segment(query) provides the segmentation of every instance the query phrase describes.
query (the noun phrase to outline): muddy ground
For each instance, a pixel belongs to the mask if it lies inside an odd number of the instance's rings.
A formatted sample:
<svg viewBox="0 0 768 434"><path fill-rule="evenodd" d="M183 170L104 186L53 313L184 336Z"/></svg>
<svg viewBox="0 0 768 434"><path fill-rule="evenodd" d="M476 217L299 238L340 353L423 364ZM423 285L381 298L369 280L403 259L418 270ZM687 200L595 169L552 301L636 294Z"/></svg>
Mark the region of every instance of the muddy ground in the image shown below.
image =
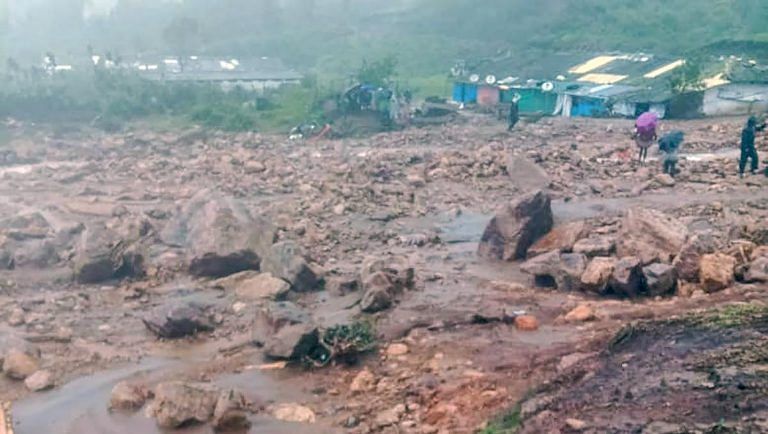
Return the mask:
<svg viewBox="0 0 768 434"><path fill-rule="evenodd" d="M555 224L587 219L615 227L625 210L636 205L655 209L677 218L692 231L715 231L728 241L752 234L768 221L768 177L737 175L737 141L742 119L664 123L664 129L680 128L689 133L675 183L659 180L660 164L654 151L645 166L635 162L630 120L548 119L520 126L513 133L489 118L466 116L459 124L394 132L363 139L292 143L283 137L201 131L155 133L138 128L119 134L15 124L0 168L0 217L3 231L3 261L14 265L0 273L0 342L7 348L20 342L40 350L40 365L53 374L53 390L31 393L22 381L0 378L0 402L11 401L16 434L161 432L146 412L108 412L110 389L122 379L152 386L173 379L209 382L243 391L251 405L251 433L475 433L497 417L513 411L524 397L521 426L529 432L678 432L680 428L721 423L763 433L755 421L764 410L764 352L750 359L748 375L716 350L738 351L748 342L765 340L762 322L741 322L738 333L680 327L681 322L646 327L607 353L611 340L625 325L639 320L662 319L747 301L759 307L766 301L765 284L736 283L713 294L687 284L669 296L626 300L536 287L517 262L497 262L477 257L477 243L495 210L539 183L551 196ZM211 197L230 196L278 227L278 240L296 240L325 279L325 290L287 295L323 328L361 318L375 323L378 348L355 364L310 368L302 364L274 365L253 345L256 313L267 300L244 301L211 279L193 277L185 268L183 250L163 242L161 234L186 203L202 191ZM84 234L97 227L120 232L128 222L139 222L148 245L145 276L78 284L72 277ZM392 307L373 314L360 313L361 291L341 291L330 282L355 280L366 258L404 255L415 269L415 286L400 296ZM148 331L141 320L156 306L192 300L210 307L216 330L180 340L161 340ZM273 410L282 403L310 409L313 423L286 422ZM537 330L525 331L504 318L521 314L535 315ZM594 312L594 319L567 322L563 316L584 303ZM350 387L363 370L374 378L365 387ZM193 426L179 432L212 432L208 425ZM548 176L543 182L531 164L543 168ZM669 431L652 431L654 423L672 426ZM717 366L717 379L706 366Z"/></svg>

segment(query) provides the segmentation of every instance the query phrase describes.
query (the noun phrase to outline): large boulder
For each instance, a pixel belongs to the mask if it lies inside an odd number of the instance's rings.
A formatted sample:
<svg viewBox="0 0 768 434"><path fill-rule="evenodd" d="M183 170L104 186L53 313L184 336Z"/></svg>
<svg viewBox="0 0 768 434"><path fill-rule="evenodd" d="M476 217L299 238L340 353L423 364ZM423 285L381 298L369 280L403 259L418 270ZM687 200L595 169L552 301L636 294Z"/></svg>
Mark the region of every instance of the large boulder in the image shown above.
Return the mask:
<svg viewBox="0 0 768 434"><path fill-rule="evenodd" d="M768 283L768 256L759 256L751 262L750 266L745 276L745 280L748 282L759 283Z"/></svg>
<svg viewBox="0 0 768 434"><path fill-rule="evenodd" d="M87 284L96 283L118 278L131 277L140 277L144 275L144 262L145 254L143 253L139 237L123 237L117 232L104 227L93 227L85 230L80 234L80 238L76 246L76 254L74 262L74 276L78 282Z"/></svg>
<svg viewBox="0 0 768 434"><path fill-rule="evenodd" d="M735 275L736 259L731 256L719 253L714 254L709 254L702 256L700 264L700 273L699 278L702 288L707 292L717 292L730 286L734 283Z"/></svg>
<svg viewBox="0 0 768 434"><path fill-rule="evenodd" d="M303 334L314 334L317 329L311 317L307 312L291 302L272 302L257 311L254 326L254 341L271 349L272 356L278 358L291 358L297 343L301 342ZM283 333L283 329L289 329Z"/></svg>
<svg viewBox="0 0 768 434"><path fill-rule="evenodd" d="M167 382L157 385L154 393L155 397L149 412L156 420L158 425L163 428L174 428L208 422L213 416L219 393L217 389L212 385L200 383Z"/></svg>
<svg viewBox="0 0 768 434"><path fill-rule="evenodd" d="M551 183L550 177L543 168L538 165L532 160L521 155L509 154L506 162L507 168L507 172L512 179L512 183L518 187L521 191L534 191L548 188Z"/></svg>
<svg viewBox="0 0 768 434"><path fill-rule="evenodd" d="M617 243L617 256L622 257L633 256L639 258L644 265L659 261L669 263L682 248L688 237L688 231L685 225L676 219L656 210L640 208L629 209L622 222Z"/></svg>
<svg viewBox="0 0 768 434"><path fill-rule="evenodd" d="M268 273L262 273L251 271L244 271L216 281L215 286L235 293L238 299L246 301L281 300L287 295L290 289L290 284L283 280L275 277Z"/></svg>
<svg viewBox="0 0 768 434"><path fill-rule="evenodd" d="M581 277L581 286L583 290L600 294L605 294L609 287L609 283L617 262L616 258L610 257L595 257L590 261Z"/></svg>
<svg viewBox="0 0 768 434"><path fill-rule="evenodd" d="M643 268L643 273L649 296L656 296L669 294L674 292L677 286L677 269L670 264L656 263Z"/></svg>
<svg viewBox="0 0 768 434"><path fill-rule="evenodd" d="M644 277L642 271L642 262L640 258L634 257L625 257L618 260L615 265L613 273L609 281L610 289L617 295L629 297L635 297L644 291L645 287Z"/></svg>
<svg viewBox="0 0 768 434"><path fill-rule="evenodd" d="M289 283L293 291L300 292L306 292L315 290L319 288L322 278L318 275L317 270L308 263L302 254L300 247L294 241L284 241L273 244L264 254L262 264L262 270Z"/></svg>
<svg viewBox="0 0 768 434"><path fill-rule="evenodd" d="M521 270L529 274L533 275L538 286L554 287L563 291L571 291L579 289L581 285L581 278L587 264L585 255L574 253L566 253L562 254L557 251L552 252L536 257L527 261L521 266Z"/></svg>
<svg viewBox="0 0 768 434"><path fill-rule="evenodd" d="M699 278L701 257L706 254L710 254L715 252L717 248L716 240L711 233L698 233L690 237L683 246L679 252L673 263L678 275L679 279L688 282L697 282Z"/></svg>
<svg viewBox="0 0 768 434"><path fill-rule="evenodd" d="M586 229L586 224L582 221L577 221L554 227L549 233L537 241L529 248L527 253L529 258L553 251L557 251L565 253L571 252L577 242L584 234Z"/></svg>
<svg viewBox="0 0 768 434"><path fill-rule="evenodd" d="M264 218L252 216L241 202L234 198L206 190L199 192L186 203L168 224L160 235L166 245L183 248L188 252L189 270L192 275L204 277L222 277L247 270L256 270L260 268L261 257L272 245L276 239L276 228Z"/></svg>
<svg viewBox="0 0 768 434"><path fill-rule="evenodd" d="M363 291L361 302L361 310L367 313L375 313L386 309L393 305L398 296L406 290L414 288L415 280L415 270L406 257L398 256L388 256L377 258L368 258L364 261L360 274L360 285Z"/></svg>
<svg viewBox="0 0 768 434"><path fill-rule="evenodd" d="M121 381L114 386L110 394L110 398L109 409L114 410L131 411L141 409L148 398L150 394L146 388L140 385L130 383L126 381Z"/></svg>
<svg viewBox="0 0 768 434"><path fill-rule="evenodd" d="M279 360L292 360L299 361L311 353L319 345L319 332L318 327L310 323L304 323L285 326L271 336L267 338L264 348L266 356Z"/></svg>
<svg viewBox="0 0 768 434"><path fill-rule="evenodd" d="M369 275L363 281L362 286L364 293L361 302L361 311L368 313L375 313L387 309L392 306L396 297L401 291L387 272L380 271Z"/></svg>
<svg viewBox="0 0 768 434"><path fill-rule="evenodd" d="M234 390L227 390L220 393L214 409L212 424L215 431L232 432L238 432L247 431L251 425L247 413L248 405L247 401L242 393Z"/></svg>
<svg viewBox="0 0 768 434"><path fill-rule="evenodd" d="M553 225L553 220L550 197L543 191L537 191L525 195L515 200L499 211L486 228L479 244L478 253L482 257L507 261L524 259L530 246L552 229Z"/></svg>
<svg viewBox="0 0 768 434"><path fill-rule="evenodd" d="M9 378L16 380L24 380L39 370L40 365L39 354L31 351L25 351L19 348L12 348L4 354L2 369L4 374Z"/></svg>
<svg viewBox="0 0 768 434"><path fill-rule="evenodd" d="M169 339L176 339L202 332L212 331L214 326L205 308L195 303L186 303L180 304L176 302L171 302L166 305L159 307L145 317L142 321L150 331L159 337Z"/></svg>

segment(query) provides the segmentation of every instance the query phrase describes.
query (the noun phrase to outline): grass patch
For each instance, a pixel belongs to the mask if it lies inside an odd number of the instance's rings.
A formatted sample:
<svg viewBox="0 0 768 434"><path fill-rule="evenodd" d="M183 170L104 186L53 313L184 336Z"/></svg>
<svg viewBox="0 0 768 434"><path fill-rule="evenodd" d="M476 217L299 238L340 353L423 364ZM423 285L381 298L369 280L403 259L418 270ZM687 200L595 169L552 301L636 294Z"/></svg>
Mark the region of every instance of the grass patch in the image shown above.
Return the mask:
<svg viewBox="0 0 768 434"><path fill-rule="evenodd" d="M518 404L513 410L501 417L491 422L485 429L481 430L478 434L516 434L519 430L521 426L521 410Z"/></svg>

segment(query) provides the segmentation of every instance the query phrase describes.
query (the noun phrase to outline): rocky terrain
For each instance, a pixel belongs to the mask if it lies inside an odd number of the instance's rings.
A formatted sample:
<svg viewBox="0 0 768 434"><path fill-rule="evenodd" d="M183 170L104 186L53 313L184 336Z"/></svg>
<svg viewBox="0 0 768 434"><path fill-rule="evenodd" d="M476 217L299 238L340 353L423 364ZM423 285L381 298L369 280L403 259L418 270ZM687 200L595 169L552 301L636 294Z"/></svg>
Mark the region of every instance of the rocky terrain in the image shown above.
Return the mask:
<svg viewBox="0 0 768 434"><path fill-rule="evenodd" d="M0 209L0 402L10 402L15 433L230 432L311 433L629 432L760 432L764 427L764 330L768 274L768 177L737 177L739 119L663 123L688 132L677 177L662 175L654 154L645 166L635 162L629 120L549 119L523 124L511 134L493 120L469 115L452 125L381 134L370 138L297 142L281 137L196 130L160 133L138 128L119 134L13 124L11 141L2 154Z"/></svg>

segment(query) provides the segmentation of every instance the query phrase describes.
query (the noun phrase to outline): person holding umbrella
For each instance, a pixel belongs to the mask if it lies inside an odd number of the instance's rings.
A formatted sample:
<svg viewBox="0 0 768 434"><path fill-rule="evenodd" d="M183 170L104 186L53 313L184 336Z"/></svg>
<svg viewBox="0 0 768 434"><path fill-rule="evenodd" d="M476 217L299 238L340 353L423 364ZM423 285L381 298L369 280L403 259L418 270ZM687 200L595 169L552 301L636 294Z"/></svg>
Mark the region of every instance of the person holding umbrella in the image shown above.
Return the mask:
<svg viewBox="0 0 768 434"><path fill-rule="evenodd" d="M677 172L676 169L676 165L678 161L678 151L684 139L685 134L681 131L677 130L664 135L659 141L659 146L660 150L664 155L662 159L663 165L663 172L673 177Z"/></svg>
<svg viewBox="0 0 768 434"><path fill-rule="evenodd" d="M638 161L644 163L647 158L648 150L657 138L657 129L658 117L655 113L649 112L645 112L638 117L636 121L633 137L639 149Z"/></svg>

